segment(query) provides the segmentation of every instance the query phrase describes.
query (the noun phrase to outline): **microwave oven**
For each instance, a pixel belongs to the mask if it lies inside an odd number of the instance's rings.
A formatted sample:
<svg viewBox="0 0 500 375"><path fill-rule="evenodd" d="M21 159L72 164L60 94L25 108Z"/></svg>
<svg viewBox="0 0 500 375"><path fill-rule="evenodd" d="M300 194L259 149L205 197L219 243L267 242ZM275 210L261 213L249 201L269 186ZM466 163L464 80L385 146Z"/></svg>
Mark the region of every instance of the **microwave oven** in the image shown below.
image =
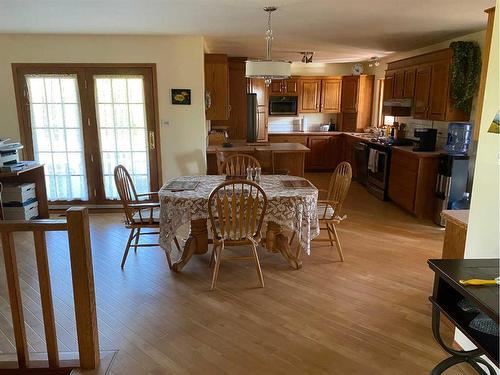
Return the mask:
<svg viewBox="0 0 500 375"><path fill-rule="evenodd" d="M269 101L269 115L293 116L297 116L298 102L298 96L270 96Z"/></svg>

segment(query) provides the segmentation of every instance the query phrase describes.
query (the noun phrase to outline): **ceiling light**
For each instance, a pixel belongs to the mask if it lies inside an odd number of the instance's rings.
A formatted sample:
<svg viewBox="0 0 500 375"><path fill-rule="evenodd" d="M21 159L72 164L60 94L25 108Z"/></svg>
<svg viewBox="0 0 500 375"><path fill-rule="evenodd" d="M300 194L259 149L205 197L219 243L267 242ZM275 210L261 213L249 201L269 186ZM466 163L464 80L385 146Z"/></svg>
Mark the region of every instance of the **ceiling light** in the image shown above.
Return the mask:
<svg viewBox="0 0 500 375"><path fill-rule="evenodd" d="M291 62L280 60L272 60L272 45L273 35L271 27L271 13L278 8L270 6L263 9L268 13L268 27L266 33L266 60L246 60L246 77L251 78L264 79L267 86L270 84L272 79L285 79L290 77L291 73Z"/></svg>
<svg viewBox="0 0 500 375"><path fill-rule="evenodd" d="M379 57L375 56L374 56L370 58L368 64L369 67L373 67L373 66L377 67L381 64L380 63Z"/></svg>
<svg viewBox="0 0 500 375"><path fill-rule="evenodd" d="M302 56L301 62L306 63L311 63L313 58L314 52L300 52L300 53Z"/></svg>

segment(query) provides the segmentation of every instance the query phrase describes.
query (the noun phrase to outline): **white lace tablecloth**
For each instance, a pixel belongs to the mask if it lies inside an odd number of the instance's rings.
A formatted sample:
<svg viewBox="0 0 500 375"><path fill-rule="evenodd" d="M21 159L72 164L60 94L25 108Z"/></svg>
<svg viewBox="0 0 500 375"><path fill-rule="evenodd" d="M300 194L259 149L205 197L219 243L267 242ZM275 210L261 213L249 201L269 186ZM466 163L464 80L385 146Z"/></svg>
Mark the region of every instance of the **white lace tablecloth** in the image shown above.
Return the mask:
<svg viewBox="0 0 500 375"><path fill-rule="evenodd" d="M317 216L317 207L318 191L315 187L305 188L285 188L280 180L304 180L300 177L281 175L263 175L260 185L267 195L268 204L265 221L271 221L295 232L300 244L305 251L310 255L310 241L319 234L319 224ZM212 190L221 183L225 181L225 176L215 175L206 175L202 176L188 176L178 177L172 180L199 181L196 190L170 191L165 189L166 184L159 190L160 206L160 244L166 251L171 251L171 242L178 228L192 220L203 219L208 219L208 198Z"/></svg>

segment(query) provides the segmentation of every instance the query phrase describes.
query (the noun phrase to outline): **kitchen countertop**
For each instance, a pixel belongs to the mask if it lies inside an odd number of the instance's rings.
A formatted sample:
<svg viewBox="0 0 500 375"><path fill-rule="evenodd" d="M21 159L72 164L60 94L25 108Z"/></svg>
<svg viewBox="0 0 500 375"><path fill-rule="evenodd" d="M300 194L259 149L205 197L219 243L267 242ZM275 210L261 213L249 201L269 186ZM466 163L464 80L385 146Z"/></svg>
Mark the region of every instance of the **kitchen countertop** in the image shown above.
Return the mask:
<svg viewBox="0 0 500 375"><path fill-rule="evenodd" d="M446 221L452 222L458 226L462 227L463 229L467 229L468 225L469 214L469 210L443 210L441 213L441 217Z"/></svg>
<svg viewBox="0 0 500 375"><path fill-rule="evenodd" d="M413 146L392 146L393 149L397 149L417 156L420 157L438 157L443 153L440 151L413 151Z"/></svg>
<svg viewBox="0 0 500 375"><path fill-rule="evenodd" d="M313 135L330 136L341 135L345 132L333 131L289 131L287 132L272 132L268 133L269 136L280 135Z"/></svg>
<svg viewBox="0 0 500 375"><path fill-rule="evenodd" d="M243 141L232 141L234 147L224 147L220 145L216 145L208 146L206 152L210 154L215 153L219 151L234 152L249 152L260 151L283 152L308 152L311 150L309 148L299 143L258 143L248 144Z"/></svg>

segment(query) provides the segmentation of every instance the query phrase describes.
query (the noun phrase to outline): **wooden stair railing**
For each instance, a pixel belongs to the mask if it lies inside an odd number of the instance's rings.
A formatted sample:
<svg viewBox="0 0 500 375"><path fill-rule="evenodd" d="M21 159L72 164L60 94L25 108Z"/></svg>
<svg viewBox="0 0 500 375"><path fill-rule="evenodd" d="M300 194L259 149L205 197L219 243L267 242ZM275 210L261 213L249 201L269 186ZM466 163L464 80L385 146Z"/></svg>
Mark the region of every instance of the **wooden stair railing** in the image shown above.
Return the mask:
<svg viewBox="0 0 500 375"><path fill-rule="evenodd" d="M46 219L26 221L10 220L0 221L0 228L8 291L11 310L17 357L17 368L21 370L30 368L29 358L19 279L13 233L18 232L33 232L44 327L47 348L48 368L55 369L61 368L56 335L56 326L55 322L45 232L50 231L67 231L68 235L74 300L79 359L80 369L94 369L100 364L95 295L88 213L88 209L83 207L71 207L66 212L66 219Z"/></svg>

